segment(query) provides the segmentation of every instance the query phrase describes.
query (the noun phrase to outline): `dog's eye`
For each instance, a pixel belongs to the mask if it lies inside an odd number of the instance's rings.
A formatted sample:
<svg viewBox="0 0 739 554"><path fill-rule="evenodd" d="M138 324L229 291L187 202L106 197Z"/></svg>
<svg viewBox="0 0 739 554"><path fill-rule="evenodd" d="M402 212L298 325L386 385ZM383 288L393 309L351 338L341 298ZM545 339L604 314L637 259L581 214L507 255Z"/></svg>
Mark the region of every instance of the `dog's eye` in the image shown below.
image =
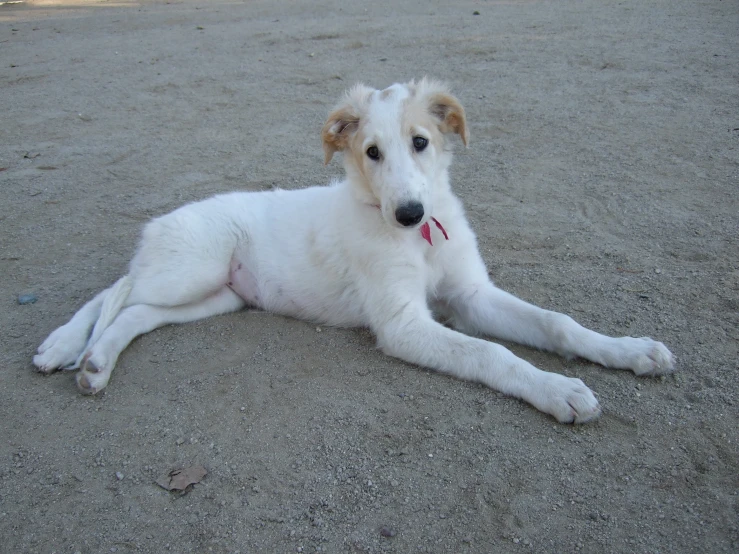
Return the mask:
<svg viewBox="0 0 739 554"><path fill-rule="evenodd" d="M413 138L413 145L416 151L420 152L426 148L428 144L428 139L425 138L420 136L417 136Z"/></svg>
<svg viewBox="0 0 739 554"><path fill-rule="evenodd" d="M373 145L374 146L370 146L367 150L366 153L369 158L373 160L378 160L380 156L380 154L379 150L377 146Z"/></svg>

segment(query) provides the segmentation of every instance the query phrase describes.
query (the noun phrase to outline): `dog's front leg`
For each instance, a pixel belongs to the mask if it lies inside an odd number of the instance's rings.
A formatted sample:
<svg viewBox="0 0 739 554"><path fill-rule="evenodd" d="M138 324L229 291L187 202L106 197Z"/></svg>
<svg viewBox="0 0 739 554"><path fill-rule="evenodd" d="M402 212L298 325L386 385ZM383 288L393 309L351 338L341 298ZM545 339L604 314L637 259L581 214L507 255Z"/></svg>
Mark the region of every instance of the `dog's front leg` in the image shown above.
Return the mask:
<svg viewBox="0 0 739 554"><path fill-rule="evenodd" d="M459 285L447 291L447 303L451 309L456 327L469 332L491 336L555 352L568 357L581 357L608 367L631 370L638 375L653 375L674 371L673 356L663 344L650 338L616 337L605 336L582 326L567 315L543 309L523 301L508 293L497 288L487 280Z"/></svg>
<svg viewBox="0 0 739 554"><path fill-rule="evenodd" d="M373 328L377 335L379 344L386 353L412 363L444 372L462 379L480 382L503 393L523 399L541 411L550 414L563 423L583 423L598 417L600 410L598 402L593 394L581 380L539 370L500 345L468 336L445 327L434 320L425 305L420 306L419 301L409 301L389 320L378 319Z"/></svg>

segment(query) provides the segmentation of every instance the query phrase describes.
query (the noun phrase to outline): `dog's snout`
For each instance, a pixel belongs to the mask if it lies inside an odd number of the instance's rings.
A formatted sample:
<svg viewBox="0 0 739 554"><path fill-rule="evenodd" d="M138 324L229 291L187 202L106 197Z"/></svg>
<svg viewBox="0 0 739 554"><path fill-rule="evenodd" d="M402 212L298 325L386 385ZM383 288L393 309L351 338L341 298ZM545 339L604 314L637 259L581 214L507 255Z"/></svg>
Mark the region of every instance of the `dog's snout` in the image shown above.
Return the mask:
<svg viewBox="0 0 739 554"><path fill-rule="evenodd" d="M402 226L412 226L421 221L424 215L424 208L422 204L418 202L409 202L403 205L402 205L396 209L395 214L396 219Z"/></svg>

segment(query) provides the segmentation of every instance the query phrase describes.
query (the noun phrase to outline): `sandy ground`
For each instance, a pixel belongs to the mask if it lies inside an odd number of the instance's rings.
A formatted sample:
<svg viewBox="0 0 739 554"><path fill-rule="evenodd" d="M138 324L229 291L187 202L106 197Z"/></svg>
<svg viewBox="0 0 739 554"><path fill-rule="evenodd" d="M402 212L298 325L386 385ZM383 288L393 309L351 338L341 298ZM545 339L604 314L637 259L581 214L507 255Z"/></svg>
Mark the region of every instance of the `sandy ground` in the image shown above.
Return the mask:
<svg viewBox="0 0 739 554"><path fill-rule="evenodd" d="M0 550L10 553L185 552L626 552L673 553L736 552L739 547L739 402L736 381L739 310L739 33L737 1L499 1L356 2L352 0L215 2L66 2L0 5L0 302L0 422ZM124 272L144 220L220 191L304 187L342 174L339 162L323 167L319 133L324 116L346 87L360 80L379 87L427 74L449 81L468 110L472 147L458 150L452 174L496 283L528 300L569 314L602 333L657 337L677 354L679 374L648 380L512 345L515 352L543 368L579 377L598 393L605 413L594 425L563 426L515 399L386 358L365 330L331 329L260 313L240 313L158 330L135 341L122 356L107 392L94 399L78 395L70 372L41 377L30 363L36 346L82 304ZM184 497L162 490L153 481L171 469L199 464L210 473ZM17 297L30 292L37 300L20 306Z"/></svg>

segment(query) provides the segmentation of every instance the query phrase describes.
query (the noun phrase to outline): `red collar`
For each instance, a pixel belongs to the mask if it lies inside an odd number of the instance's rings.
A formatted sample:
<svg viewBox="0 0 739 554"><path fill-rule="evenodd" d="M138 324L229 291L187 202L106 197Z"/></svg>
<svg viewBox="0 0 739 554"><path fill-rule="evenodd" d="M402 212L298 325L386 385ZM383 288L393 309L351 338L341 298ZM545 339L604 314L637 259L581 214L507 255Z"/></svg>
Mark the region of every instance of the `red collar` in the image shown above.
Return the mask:
<svg viewBox="0 0 739 554"><path fill-rule="evenodd" d="M431 237L430 226L428 222L425 222L419 229L422 237L432 246L433 246ZM435 224L438 229L443 233L445 240L449 240L448 234L440 222L436 218L432 217L430 218ZM373 206L379 210L382 209L378 204Z"/></svg>
<svg viewBox="0 0 739 554"><path fill-rule="evenodd" d="M428 221L420 227L420 232L422 236L429 244L433 246L431 238L430 227ZM435 218L431 216L431 220L434 222L438 229L440 229L443 234L445 239L449 240L448 235L441 223Z"/></svg>

